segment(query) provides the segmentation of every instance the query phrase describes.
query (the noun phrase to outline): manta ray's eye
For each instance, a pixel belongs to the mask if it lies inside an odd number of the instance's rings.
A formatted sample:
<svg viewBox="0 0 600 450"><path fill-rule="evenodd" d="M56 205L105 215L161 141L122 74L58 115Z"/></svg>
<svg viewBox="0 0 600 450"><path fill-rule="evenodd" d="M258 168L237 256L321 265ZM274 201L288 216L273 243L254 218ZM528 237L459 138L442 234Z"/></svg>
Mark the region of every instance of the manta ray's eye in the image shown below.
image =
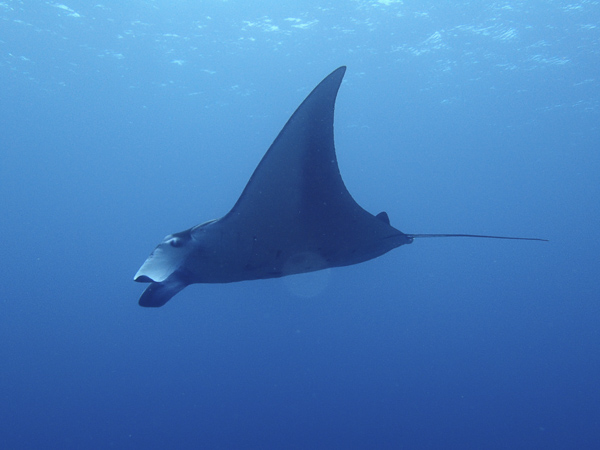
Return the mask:
<svg viewBox="0 0 600 450"><path fill-rule="evenodd" d="M181 247L182 243L181 239L179 238L172 238L167 242L173 247Z"/></svg>

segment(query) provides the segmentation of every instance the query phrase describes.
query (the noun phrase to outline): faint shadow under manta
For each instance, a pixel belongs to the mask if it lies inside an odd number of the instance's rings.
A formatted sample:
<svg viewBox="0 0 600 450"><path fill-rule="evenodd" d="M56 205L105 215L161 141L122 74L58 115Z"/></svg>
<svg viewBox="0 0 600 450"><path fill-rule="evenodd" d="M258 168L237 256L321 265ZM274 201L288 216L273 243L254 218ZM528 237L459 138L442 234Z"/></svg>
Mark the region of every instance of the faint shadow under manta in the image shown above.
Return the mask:
<svg viewBox="0 0 600 450"><path fill-rule="evenodd" d="M230 212L220 219L210 221L181 232L168 235L154 250L135 275L134 281L150 283L138 302L142 307L160 307L190 283L221 283L272 278L355 264L375 258L401 245L412 243L414 238L429 237L470 237L545 241L544 239L460 234L405 234L392 227L385 211L373 216L355 202L342 181L335 154L333 127L335 99L346 69L342 66L329 75L312 91L287 122L255 170L240 197Z"/></svg>

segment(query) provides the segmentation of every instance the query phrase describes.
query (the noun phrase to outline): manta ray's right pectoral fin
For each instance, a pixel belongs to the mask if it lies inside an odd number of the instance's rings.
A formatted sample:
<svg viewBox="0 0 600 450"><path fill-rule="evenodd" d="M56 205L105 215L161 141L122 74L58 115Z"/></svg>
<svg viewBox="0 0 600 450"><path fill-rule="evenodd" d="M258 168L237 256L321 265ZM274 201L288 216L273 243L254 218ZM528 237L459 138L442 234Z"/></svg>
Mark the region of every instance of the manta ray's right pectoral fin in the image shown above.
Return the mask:
<svg viewBox="0 0 600 450"><path fill-rule="evenodd" d="M176 272L162 282L152 282L143 293L139 300L139 305L145 307L159 307L165 304L175 295L187 286L189 283L185 282Z"/></svg>

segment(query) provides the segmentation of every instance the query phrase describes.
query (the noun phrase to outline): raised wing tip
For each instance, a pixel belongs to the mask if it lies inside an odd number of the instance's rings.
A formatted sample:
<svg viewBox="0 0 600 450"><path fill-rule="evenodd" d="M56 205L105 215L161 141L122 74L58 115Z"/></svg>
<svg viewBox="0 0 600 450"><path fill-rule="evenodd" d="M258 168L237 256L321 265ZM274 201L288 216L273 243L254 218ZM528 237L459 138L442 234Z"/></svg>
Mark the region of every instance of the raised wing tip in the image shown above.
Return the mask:
<svg viewBox="0 0 600 450"><path fill-rule="evenodd" d="M336 79L337 83L341 83L341 81L345 74L347 66L340 66L340 67L336 69L327 76L322 82L322 83L328 80Z"/></svg>

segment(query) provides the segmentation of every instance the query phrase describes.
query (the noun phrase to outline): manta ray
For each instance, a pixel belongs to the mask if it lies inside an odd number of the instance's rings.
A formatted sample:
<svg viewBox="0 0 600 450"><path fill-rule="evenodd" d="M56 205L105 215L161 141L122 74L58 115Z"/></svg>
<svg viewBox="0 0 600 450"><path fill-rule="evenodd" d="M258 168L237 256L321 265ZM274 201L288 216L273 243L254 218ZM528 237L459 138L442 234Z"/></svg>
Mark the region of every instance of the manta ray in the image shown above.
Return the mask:
<svg viewBox="0 0 600 450"><path fill-rule="evenodd" d="M336 158L333 129L335 100L346 69L343 65L318 84L292 115L261 160L234 206L224 217L206 222L184 231L168 235L154 250L134 276L134 281L150 283L139 300L139 306L160 307L185 287L195 283L223 283L272 278L356 264L378 257L417 238L432 237L472 237L502 239L545 240L534 238L457 234L406 234L393 227L386 212L373 215L358 205L344 185Z"/></svg>

